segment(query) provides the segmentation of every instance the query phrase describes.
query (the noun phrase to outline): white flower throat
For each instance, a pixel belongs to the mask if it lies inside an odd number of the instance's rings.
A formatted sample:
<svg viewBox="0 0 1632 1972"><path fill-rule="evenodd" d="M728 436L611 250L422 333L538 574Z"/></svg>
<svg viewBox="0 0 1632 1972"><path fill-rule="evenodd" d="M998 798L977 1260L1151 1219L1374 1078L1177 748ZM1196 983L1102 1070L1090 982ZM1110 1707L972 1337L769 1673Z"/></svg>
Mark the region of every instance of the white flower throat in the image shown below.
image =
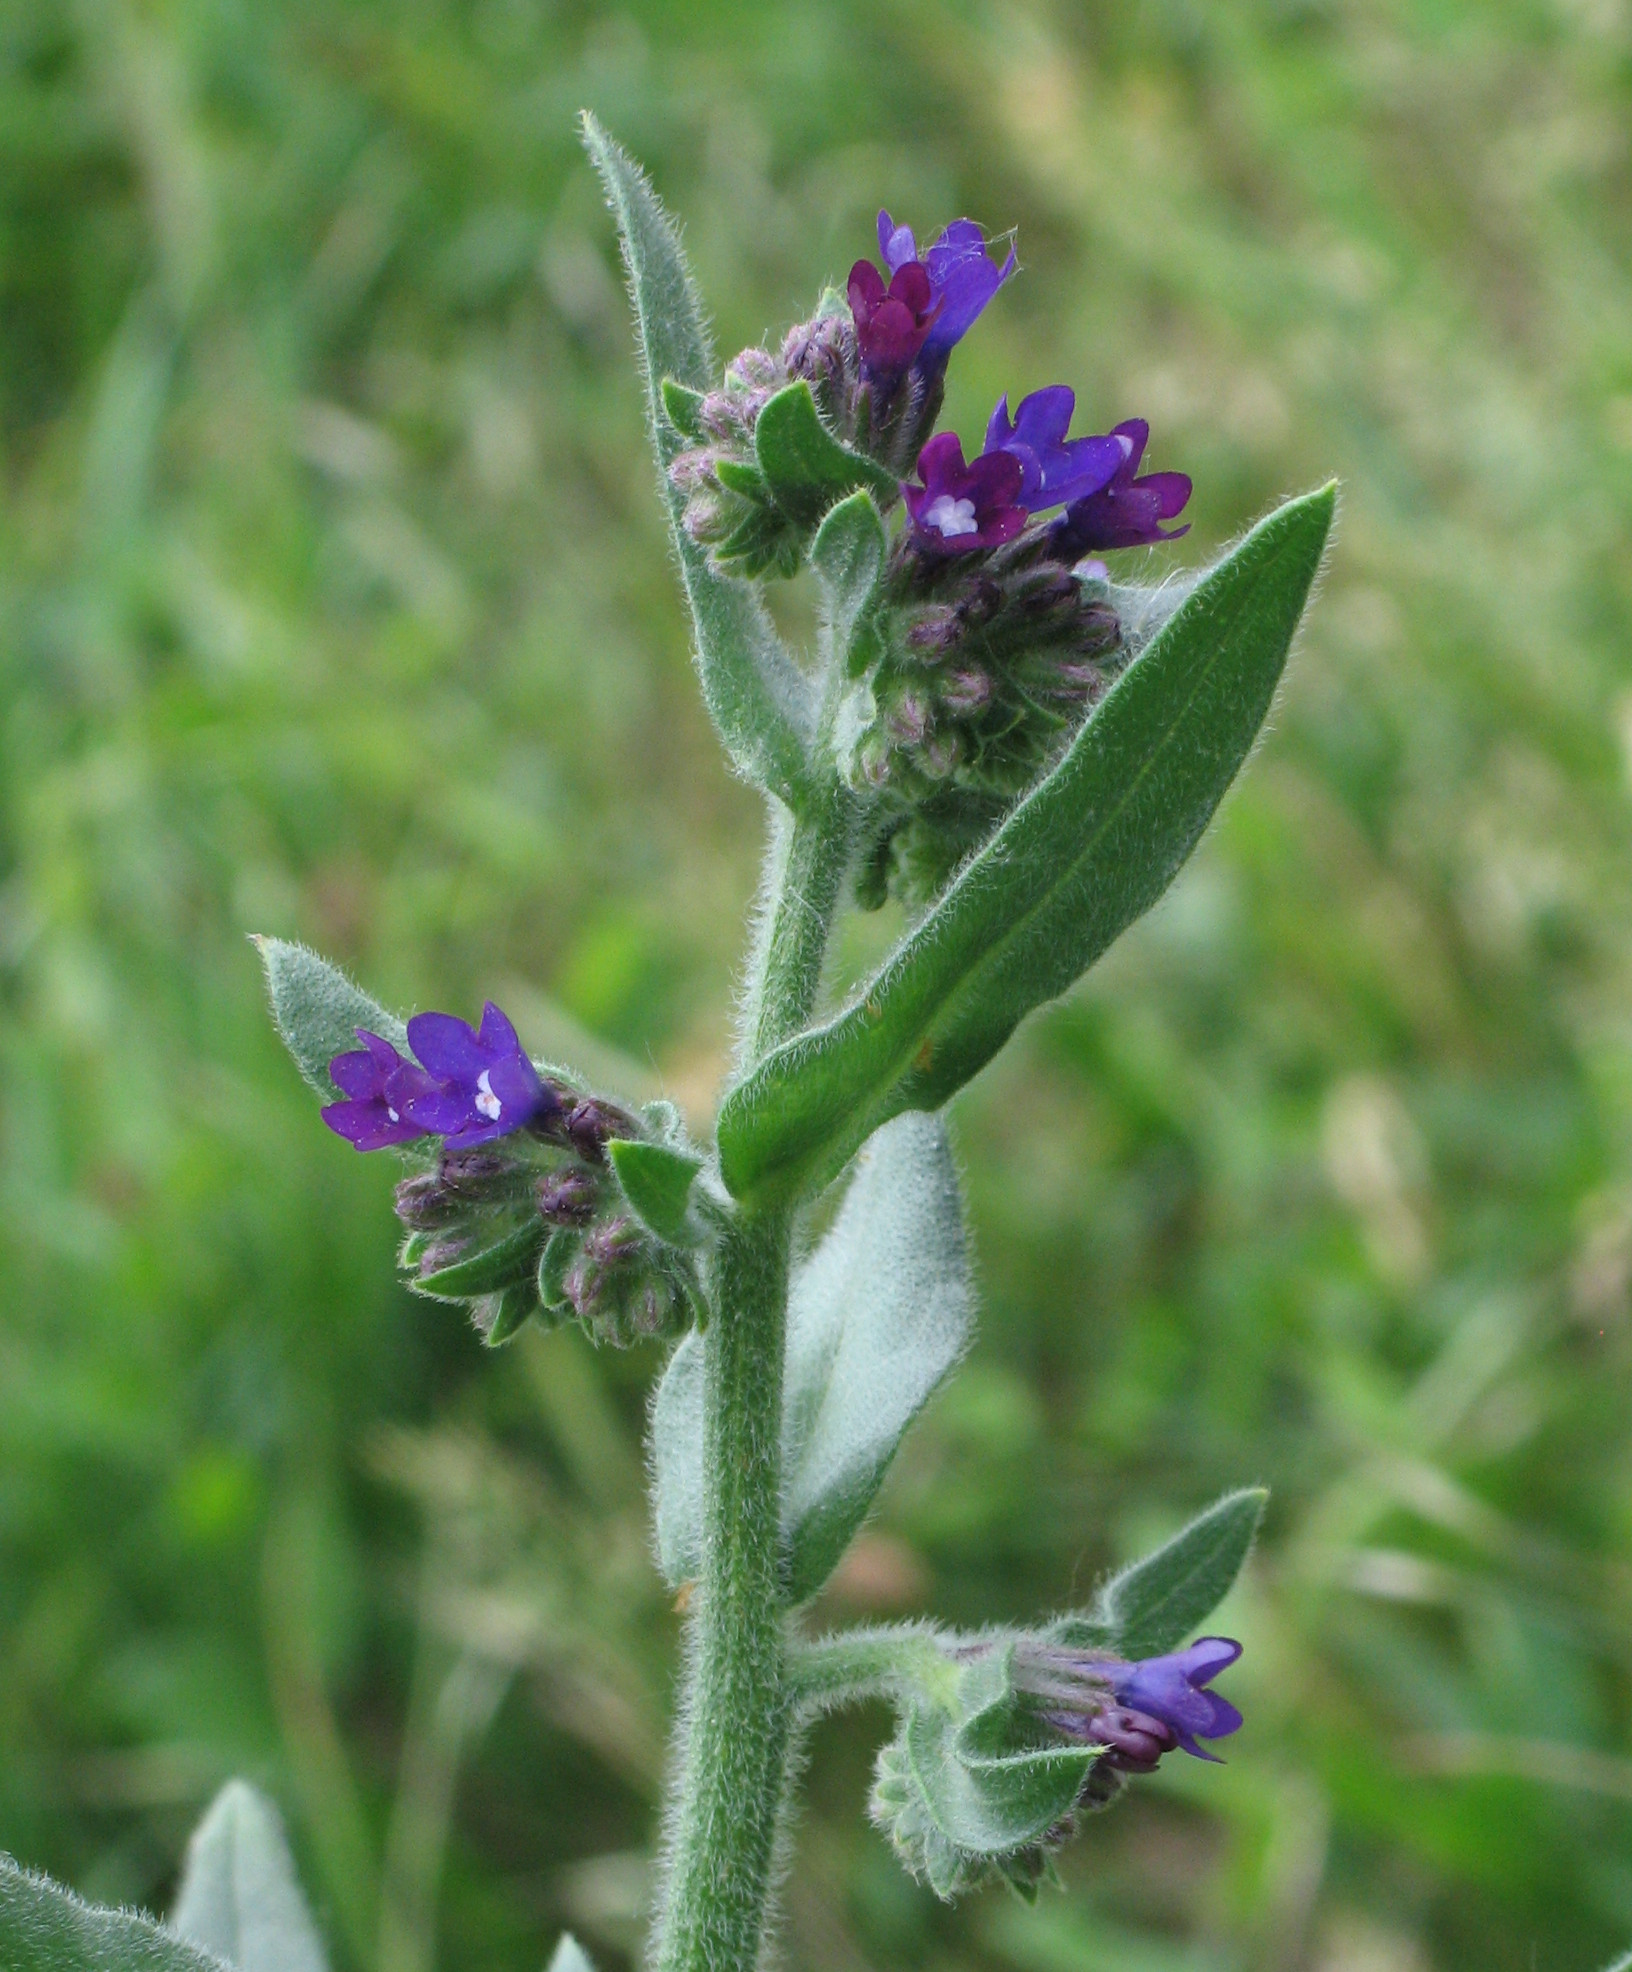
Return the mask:
<svg viewBox="0 0 1632 1972"><path fill-rule="evenodd" d="M492 1090L489 1070L484 1069L478 1077L475 1106L479 1113L489 1120L498 1120L502 1113L502 1101Z"/></svg>
<svg viewBox="0 0 1632 1972"><path fill-rule="evenodd" d="M950 494L942 494L930 503L924 515L925 523L946 538L953 538L978 533L974 502L969 499L954 499Z"/></svg>

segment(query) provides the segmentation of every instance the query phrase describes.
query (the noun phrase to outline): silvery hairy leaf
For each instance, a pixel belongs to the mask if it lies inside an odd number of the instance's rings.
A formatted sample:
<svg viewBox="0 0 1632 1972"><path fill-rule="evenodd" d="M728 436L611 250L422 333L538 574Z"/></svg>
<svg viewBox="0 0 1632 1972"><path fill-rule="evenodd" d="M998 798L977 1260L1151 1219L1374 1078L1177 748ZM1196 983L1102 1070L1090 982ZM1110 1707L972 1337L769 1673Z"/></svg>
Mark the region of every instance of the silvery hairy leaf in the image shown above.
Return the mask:
<svg viewBox="0 0 1632 1972"><path fill-rule="evenodd" d="M190 1840L178 1899L168 1925L178 1936L215 1954L242 1972L328 1972L327 1957L303 1897L278 1813L273 1804L246 1782L236 1779L223 1787Z"/></svg>
<svg viewBox="0 0 1632 1972"><path fill-rule="evenodd" d="M306 1082L328 1102L339 1095L328 1074L328 1063L337 1055L357 1048L357 1028L373 1031L402 1052L408 1050L404 1023L384 1010L334 966L301 944L265 936L254 938L265 972L275 1024Z"/></svg>
<svg viewBox="0 0 1632 1972"><path fill-rule="evenodd" d="M0 1966L7 1972L230 1972L224 1960L180 1939L137 1913L90 1906L67 1890L0 1857Z"/></svg>
<svg viewBox="0 0 1632 1972"><path fill-rule="evenodd" d="M831 1229L794 1279L790 1297L783 1408L784 1490L781 1530L790 1600L802 1602L823 1586L869 1509L905 1431L969 1344L974 1315L956 1172L940 1119L914 1115L895 1119L865 1148L843 1205ZM675 1586L701 1573L703 1512L703 1337L693 1334L676 1349L653 1402L652 1435L658 1551L664 1575Z"/></svg>
<svg viewBox="0 0 1632 1972"><path fill-rule="evenodd" d="M813 721L809 689L752 589L718 574L681 524L684 501L666 473L685 437L665 410L663 384L670 379L684 391L706 391L714 381L714 366L700 301L682 251L678 232L640 169L586 112L583 137L618 225L633 306L649 428L658 459L663 495L696 634L696 655L704 699L733 763L744 777L790 801L807 776L806 747ZM684 395L670 392L682 417Z"/></svg>
<svg viewBox="0 0 1632 1972"><path fill-rule="evenodd" d="M1060 994L1166 889L1198 840L1247 754L1266 715L1327 539L1336 496L1330 487L1288 503L1256 526L1192 591L1083 726L1058 764L1020 803L846 1009L825 1025L796 1037L759 1063L725 1100L717 1125L722 1174L729 1191L745 1201L807 1195L832 1179L874 1128L905 1109L935 1110L991 1059L1028 1012Z"/></svg>
<svg viewBox="0 0 1632 1972"><path fill-rule="evenodd" d="M959 1182L941 1119L907 1114L887 1125L865 1146L836 1222L795 1278L790 1295L784 1410L783 1533L792 1601L804 1601L823 1585L866 1516L905 1432L970 1343L975 1309L964 1238Z"/></svg>

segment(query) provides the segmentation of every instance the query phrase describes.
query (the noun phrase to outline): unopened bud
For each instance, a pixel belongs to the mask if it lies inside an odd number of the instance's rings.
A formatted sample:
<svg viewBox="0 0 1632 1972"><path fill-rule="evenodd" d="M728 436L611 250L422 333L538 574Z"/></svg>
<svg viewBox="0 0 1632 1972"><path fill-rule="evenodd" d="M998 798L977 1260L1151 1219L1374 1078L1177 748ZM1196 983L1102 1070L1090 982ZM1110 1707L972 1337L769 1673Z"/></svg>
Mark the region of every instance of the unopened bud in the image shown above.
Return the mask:
<svg viewBox="0 0 1632 1972"><path fill-rule="evenodd" d="M587 1173L571 1169L549 1174L538 1181L535 1194L540 1215L553 1224L574 1225L587 1223L593 1216L600 1188Z"/></svg>
<svg viewBox="0 0 1632 1972"><path fill-rule="evenodd" d="M941 702L944 708L956 716L963 716L976 712L989 703L993 693L993 685L990 676L980 670L964 669L953 673L947 680L941 695Z"/></svg>

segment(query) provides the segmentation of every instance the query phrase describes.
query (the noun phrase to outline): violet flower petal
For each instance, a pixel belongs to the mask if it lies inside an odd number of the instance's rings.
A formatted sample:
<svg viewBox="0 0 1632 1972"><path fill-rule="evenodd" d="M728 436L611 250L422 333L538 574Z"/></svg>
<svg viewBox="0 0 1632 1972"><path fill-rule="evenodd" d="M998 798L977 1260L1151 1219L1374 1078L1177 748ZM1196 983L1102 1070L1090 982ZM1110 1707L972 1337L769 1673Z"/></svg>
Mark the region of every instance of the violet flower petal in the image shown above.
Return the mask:
<svg viewBox="0 0 1632 1972"><path fill-rule="evenodd" d="M415 1015L407 1024L408 1040L415 1056L432 1075L440 1079L474 1083L475 1078L488 1064L488 1053L469 1024L453 1015L433 1011Z"/></svg>

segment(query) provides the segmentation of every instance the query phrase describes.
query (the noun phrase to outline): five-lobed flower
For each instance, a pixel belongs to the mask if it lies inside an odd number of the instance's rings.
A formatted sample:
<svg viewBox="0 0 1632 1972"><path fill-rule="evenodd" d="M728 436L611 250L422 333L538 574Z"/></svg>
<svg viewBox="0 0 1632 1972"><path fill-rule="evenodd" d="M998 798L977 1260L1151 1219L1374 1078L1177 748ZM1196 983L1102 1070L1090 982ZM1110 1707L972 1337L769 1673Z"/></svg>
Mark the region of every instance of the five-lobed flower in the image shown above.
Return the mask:
<svg viewBox="0 0 1632 1972"><path fill-rule="evenodd" d="M360 1151L370 1151L432 1135L441 1136L449 1150L466 1150L534 1124L562 1109L560 1097L540 1079L506 1014L488 1001L478 1029L447 1013L428 1012L409 1019L406 1036L418 1062L406 1061L391 1043L366 1030L357 1030L363 1049L334 1056L328 1072L346 1100L324 1107L322 1120Z"/></svg>

